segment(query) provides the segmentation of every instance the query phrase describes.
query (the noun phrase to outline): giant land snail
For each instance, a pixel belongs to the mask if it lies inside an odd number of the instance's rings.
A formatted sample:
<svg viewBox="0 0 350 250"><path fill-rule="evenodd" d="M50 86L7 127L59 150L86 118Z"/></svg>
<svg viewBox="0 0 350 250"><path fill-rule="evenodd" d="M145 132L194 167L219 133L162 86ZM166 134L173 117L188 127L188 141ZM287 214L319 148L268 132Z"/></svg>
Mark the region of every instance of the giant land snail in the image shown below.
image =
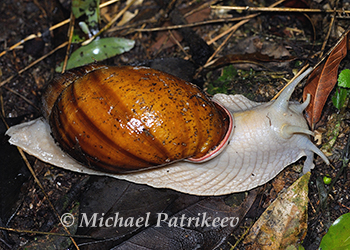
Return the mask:
<svg viewBox="0 0 350 250"><path fill-rule="evenodd" d="M48 86L43 96L44 118L11 127L6 133L11 136L10 143L17 145L30 154L44 161L63 168L83 173L109 176L159 188L169 188L183 192L198 195L219 195L248 190L268 182L287 166L306 155L303 172L308 172L314 167L313 159L316 152L328 165L328 159L309 139L313 134L309 129L302 113L308 105L310 98L302 103L288 101L296 86L311 70L305 72L288 85L275 101L264 103L253 102L241 95L215 94L211 100L194 85L171 75L153 69L142 67L116 67L100 65L90 65L69 71L53 80Z"/></svg>

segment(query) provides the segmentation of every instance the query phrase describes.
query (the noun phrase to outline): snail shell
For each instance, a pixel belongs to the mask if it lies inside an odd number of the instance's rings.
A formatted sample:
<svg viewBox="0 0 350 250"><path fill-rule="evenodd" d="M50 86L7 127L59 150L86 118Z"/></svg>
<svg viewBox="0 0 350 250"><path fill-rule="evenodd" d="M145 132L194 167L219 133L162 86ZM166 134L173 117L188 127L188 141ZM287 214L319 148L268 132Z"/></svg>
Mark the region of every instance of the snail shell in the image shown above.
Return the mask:
<svg viewBox="0 0 350 250"><path fill-rule="evenodd" d="M198 195L220 195L248 190L265 183L273 178L288 165L305 156L303 173L309 172L314 166L313 157L315 152L329 165L328 158L310 141L309 136L314 134L308 128L306 121L302 114L310 100L309 96L304 103L288 102L295 87L312 69L310 68L286 87L277 100L264 103L256 103L240 95L232 95L216 94L212 100L221 104L207 105L212 102L200 92L201 98L197 98L198 92L193 92L184 99L195 99L195 111L200 117L204 113L210 117L217 112L217 122L212 122L215 135L220 134L216 142L223 146L218 151L216 145L207 147L209 152L195 150L196 153L182 154L173 158L173 162L167 166L163 164L170 156L162 157L159 168L152 168L137 172L114 174L98 171L85 167L70 157L60 149L50 135L51 129L45 120L39 119L12 127L6 133L11 136L9 141L42 160L63 168L84 173L109 176L159 188L170 188L186 193ZM96 82L97 76L100 80L107 81L117 76L106 66L90 66L82 72L69 72L68 81L56 80L66 86L73 86L82 79ZM164 86L164 81L177 82L177 78L150 69L140 68L127 68L127 72L141 70L147 76L135 79L142 81L156 75L152 82ZM56 103L63 99L63 95L56 96L49 94L54 101L47 97L44 106L54 111L44 113L46 117L50 117L54 112ZM186 128L182 120L182 115L177 115L176 120L170 119L166 121L177 123L179 119L180 125L173 125L169 132L178 134L181 129ZM73 137L73 143L77 148L76 152L82 151L81 143L84 136L84 130L77 140ZM190 162L178 160L188 157L196 158L199 151L199 162L194 161ZM102 96L96 94L96 103L105 101ZM183 82L192 91L197 89L190 84ZM226 132L218 133L214 128L221 128ZM74 116L78 109L72 109L69 113ZM182 148L181 141L173 149ZM234 131L232 127L231 113L234 120ZM210 107L210 111L202 109L204 103L206 108ZM127 74L120 72L119 78L122 75L128 78ZM220 109L221 105L227 109L230 114L226 113L225 109ZM132 135L141 131L136 129L136 131L127 135ZM76 99L71 97L67 105ZM154 99L164 97L156 94ZM101 115L93 113L88 117ZM85 155L80 161L89 158ZM188 106L181 105L179 110ZM47 93L51 90L56 93L50 86ZM194 134L186 134L186 138ZM94 96L93 90L89 95ZM206 117L201 118L209 122ZM122 92L125 97L127 92ZM180 94L175 96L180 99ZM115 111L115 105L111 111ZM69 129L74 125L68 125ZM62 125L67 122L63 120ZM138 108L137 113L142 109ZM185 131L194 131L189 129Z"/></svg>
<svg viewBox="0 0 350 250"><path fill-rule="evenodd" d="M52 81L43 96L44 113L49 122L53 136L63 150L75 159L89 167L107 172L118 173L137 171L147 169L185 159L192 161L199 162L208 160L216 155L225 145L232 132L232 116L226 109L212 101L195 85L160 71L143 67L119 67L89 65L71 71L59 77Z"/></svg>

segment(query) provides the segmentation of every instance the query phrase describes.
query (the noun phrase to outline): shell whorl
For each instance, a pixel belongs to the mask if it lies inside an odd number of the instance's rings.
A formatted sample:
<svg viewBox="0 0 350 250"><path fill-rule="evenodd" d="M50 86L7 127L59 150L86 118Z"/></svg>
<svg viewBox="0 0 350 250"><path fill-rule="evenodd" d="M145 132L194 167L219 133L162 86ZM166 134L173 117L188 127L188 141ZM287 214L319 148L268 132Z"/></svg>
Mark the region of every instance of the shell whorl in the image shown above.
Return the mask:
<svg viewBox="0 0 350 250"><path fill-rule="evenodd" d="M62 92L67 87L80 77L88 73L102 68L107 68L103 65L91 64L86 66L73 69L57 76L52 80L50 84L47 85L43 93L42 98L42 110L44 118L48 120L54 105L59 96Z"/></svg>

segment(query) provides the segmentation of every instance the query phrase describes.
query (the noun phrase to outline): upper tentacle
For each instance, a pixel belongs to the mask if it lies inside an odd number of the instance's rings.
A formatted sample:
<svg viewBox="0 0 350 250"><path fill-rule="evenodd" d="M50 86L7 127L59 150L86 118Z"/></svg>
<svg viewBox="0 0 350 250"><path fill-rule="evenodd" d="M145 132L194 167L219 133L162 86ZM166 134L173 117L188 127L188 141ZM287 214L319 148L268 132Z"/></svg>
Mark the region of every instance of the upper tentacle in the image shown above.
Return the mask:
<svg viewBox="0 0 350 250"><path fill-rule="evenodd" d="M289 100L294 90L298 83L312 71L312 68L310 67L303 73L299 76L285 88L273 104L274 108L283 112L287 110L289 105Z"/></svg>

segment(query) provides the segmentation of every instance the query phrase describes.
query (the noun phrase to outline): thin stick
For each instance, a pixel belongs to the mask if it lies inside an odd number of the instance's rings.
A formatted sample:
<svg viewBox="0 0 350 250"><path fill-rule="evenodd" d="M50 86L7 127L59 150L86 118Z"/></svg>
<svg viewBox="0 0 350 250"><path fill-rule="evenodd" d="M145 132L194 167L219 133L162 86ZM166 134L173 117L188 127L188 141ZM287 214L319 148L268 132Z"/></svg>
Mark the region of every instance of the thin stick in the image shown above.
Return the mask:
<svg viewBox="0 0 350 250"><path fill-rule="evenodd" d="M113 0L103 3L101 3L99 7L102 8L103 8L112 4L119 1L120 0Z"/></svg>
<svg viewBox="0 0 350 250"><path fill-rule="evenodd" d="M30 35L24 39L10 47L9 49L5 50L0 53L0 57L4 55L9 51L13 50L14 49L20 45L24 43L29 40L39 37L41 37L41 33L36 34L38 35L32 34Z"/></svg>
<svg viewBox="0 0 350 250"><path fill-rule="evenodd" d="M332 15L330 25L329 23L329 28L325 39L321 49L321 54L320 52L319 58L321 58L323 54L323 52L325 48L331 33L331 29L332 30L335 18L335 14L337 13L334 13L334 15ZM339 0L338 0L335 5L336 7L338 4ZM334 8L333 12L335 12L335 10Z"/></svg>
<svg viewBox="0 0 350 250"><path fill-rule="evenodd" d="M31 101L24 96L8 87L7 86L3 86L4 88L13 93L19 96L20 97L29 104L33 106L37 111L40 111L40 109Z"/></svg>
<svg viewBox="0 0 350 250"><path fill-rule="evenodd" d="M11 76L5 80L1 82L0 83L0 87L12 80L13 78L27 70L47 57L54 53L58 50L64 47L68 44L68 42L64 42L64 43L60 45L53 50L49 52L49 53L41 57L33 62L29 65L24 68L15 74Z"/></svg>
<svg viewBox="0 0 350 250"><path fill-rule="evenodd" d="M169 30L168 32L171 37L173 40L178 46L185 55L189 58L191 58L191 57L185 50L178 40L177 40L172 31Z"/></svg>
<svg viewBox="0 0 350 250"><path fill-rule="evenodd" d="M212 63L210 63L215 56L220 52L223 47L236 31L239 27L246 23L250 21L250 19L248 20L243 20L239 22L233 26L229 29L231 31L229 35L226 37L224 41L218 48L211 56L207 61L207 63L203 66L204 68L209 66Z"/></svg>
<svg viewBox="0 0 350 250"><path fill-rule="evenodd" d="M350 28L348 28L342 35L338 40L336 44L329 50L328 51L317 63L313 68L316 69L319 65L323 63L323 62L333 51L342 41L342 39L346 39L345 37L349 34L350 30Z"/></svg>
<svg viewBox="0 0 350 250"><path fill-rule="evenodd" d="M270 100L275 100L283 91L288 85L294 81L294 79L295 79L305 71L309 66L309 64L306 64L287 84Z"/></svg>
<svg viewBox="0 0 350 250"><path fill-rule="evenodd" d="M134 29L134 32L150 32L157 31L172 30L190 27L194 27L199 26L212 24L216 23L231 22L239 21L252 18L252 16L250 15L248 16L243 17L227 18L223 18L219 19L209 20L199 22L189 23L190 24L173 25L164 27L160 27L141 29ZM115 31L119 29L112 28L111 30ZM127 27L120 27L120 29L129 28Z"/></svg>
<svg viewBox="0 0 350 250"><path fill-rule="evenodd" d="M42 37L42 35L40 32L36 34L32 34L15 44L13 45L9 48L5 50L0 53L0 57L4 55L8 52L11 51L20 45L26 42L26 41L40 37ZM50 27L48 31L52 31L69 23L70 23L70 19L67 19L63 21ZM100 6L98 7L102 8L112 4L119 1L120 0L112 0L105 3L100 4Z"/></svg>
<svg viewBox="0 0 350 250"><path fill-rule="evenodd" d="M210 65L211 63L211 62L215 56L223 47L227 42L229 39L239 27L246 23L250 21L250 19L255 17L261 14L259 13L255 13L257 14L250 15L248 20L243 20L234 25L229 29L232 30L232 31L228 37L225 40L213 54L207 61L205 65L202 67L204 68ZM281 0L269 6L270 8L278 5L283 2L285 1L283 0ZM196 75L201 71L199 70Z"/></svg>
<svg viewBox="0 0 350 250"><path fill-rule="evenodd" d="M106 238L95 238L91 236L85 235L75 235L60 233L48 232L40 231L36 231L21 229L17 229L5 227L1 227L0 225L0 230L4 230L12 232L20 233L35 234L47 235L54 236L72 237L76 238L93 239L98 239L103 240Z"/></svg>
<svg viewBox="0 0 350 250"><path fill-rule="evenodd" d="M233 26L229 29L223 32L214 38L207 42L208 44L209 45L213 43L219 39L232 31L236 25L241 23L242 26L245 22L243 21L249 21L252 18L256 16L256 14L254 14L252 15L246 16L248 20L243 20L235 25Z"/></svg>
<svg viewBox="0 0 350 250"><path fill-rule="evenodd" d="M339 44L344 38L345 40L345 36L350 32L350 27L346 32L345 31L341 37L340 37L335 45L319 60L315 66L313 66L313 70L315 70L330 54ZM288 85L290 83L304 71L309 67L309 64L306 64L298 73L298 74L293 77L289 82L289 83L281 89L272 99L273 100L277 98L284 89L284 88L288 86Z"/></svg>
<svg viewBox="0 0 350 250"><path fill-rule="evenodd" d="M37 177L34 171L26 157L23 151L20 147L17 147L18 150L22 158L25 162L35 181L40 188L43 193L49 204L49 205L53 210L60 222L61 220L61 218L57 211L51 202L41 183ZM78 245L77 244L72 236L70 236L70 238L72 242L77 249L79 249ZM67 228L63 223L62 225L63 229L67 232L68 235L72 235L71 234Z"/></svg>
<svg viewBox="0 0 350 250"><path fill-rule="evenodd" d="M51 202L40 181L37 177L35 173L28 160L23 151L20 147L17 147L18 150L27 167L31 173L36 183L44 194L44 196L49 204L49 205L54 212L57 217L58 217L59 221L61 221L61 218L57 211ZM72 242L77 249L79 249L78 245L77 244L72 236L69 236ZM5 120L5 117L1 115L1 119L2 119L7 129L9 128L9 127ZM72 235L71 234L67 228L63 223L62 225L63 229L67 232L68 235Z"/></svg>
<svg viewBox="0 0 350 250"><path fill-rule="evenodd" d="M132 0L129 4L116 15L110 22L106 25L96 34L89 39L83 42L82 45L82 46L86 45L90 43L97 37L111 27L126 11L133 5L136 0Z"/></svg>
<svg viewBox="0 0 350 250"><path fill-rule="evenodd" d="M69 56L70 49L72 41L74 30L75 17L74 16L72 11L71 13L70 20L71 20L68 32L68 37L69 37L68 41L68 45L66 51L66 53L61 73L63 74L65 71L67 64Z"/></svg>
<svg viewBox="0 0 350 250"><path fill-rule="evenodd" d="M236 6L211 6L211 8L216 9L236 10L241 11L248 11L267 12L299 12L306 13L304 12L313 13L339 13L350 14L350 11L346 10L329 10L315 9L295 8L289 8L269 7L252 7L248 6L244 7Z"/></svg>

